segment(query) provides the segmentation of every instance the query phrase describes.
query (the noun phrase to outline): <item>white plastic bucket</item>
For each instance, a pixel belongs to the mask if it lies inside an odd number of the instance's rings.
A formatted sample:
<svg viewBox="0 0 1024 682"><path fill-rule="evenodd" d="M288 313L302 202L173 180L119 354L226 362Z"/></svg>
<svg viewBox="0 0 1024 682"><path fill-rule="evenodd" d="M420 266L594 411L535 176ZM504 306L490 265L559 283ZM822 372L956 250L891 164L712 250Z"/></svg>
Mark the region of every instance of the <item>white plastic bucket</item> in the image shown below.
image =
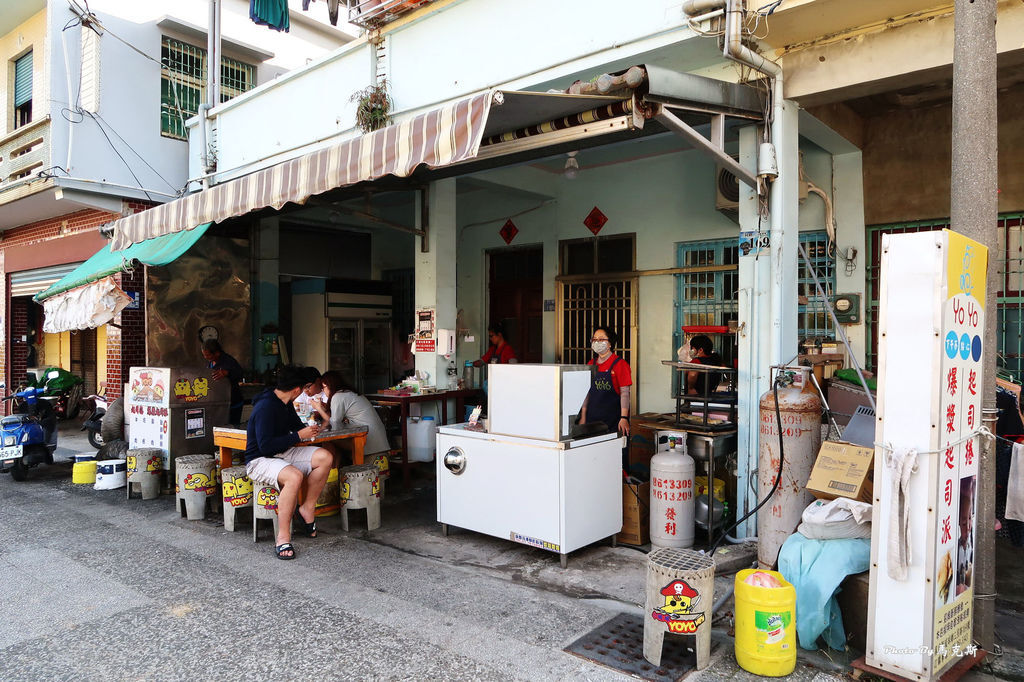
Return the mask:
<svg viewBox="0 0 1024 682"><path fill-rule="evenodd" d="M76 453L74 456L74 460L76 463L90 461L94 461L96 458L96 451L92 452Z"/></svg>
<svg viewBox="0 0 1024 682"><path fill-rule="evenodd" d="M97 490L105 490L121 488L126 486L126 460L120 459L115 460L105 460L97 462L97 467L96 480L94 488Z"/></svg>
<svg viewBox="0 0 1024 682"><path fill-rule="evenodd" d="M408 439L408 455L409 461L418 462L428 462L433 461L435 455L437 426L433 416L424 417L410 417L407 425Z"/></svg>

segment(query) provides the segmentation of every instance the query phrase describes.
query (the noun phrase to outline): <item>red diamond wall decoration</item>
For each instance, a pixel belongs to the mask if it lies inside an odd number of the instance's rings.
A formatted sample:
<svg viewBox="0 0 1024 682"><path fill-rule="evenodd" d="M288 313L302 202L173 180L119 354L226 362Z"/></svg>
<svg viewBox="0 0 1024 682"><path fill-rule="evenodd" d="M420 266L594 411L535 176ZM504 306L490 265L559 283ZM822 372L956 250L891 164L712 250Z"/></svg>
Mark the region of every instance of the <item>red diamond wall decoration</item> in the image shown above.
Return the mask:
<svg viewBox="0 0 1024 682"><path fill-rule="evenodd" d="M584 225L596 236L602 228L608 221L608 218L595 206L583 221Z"/></svg>
<svg viewBox="0 0 1024 682"><path fill-rule="evenodd" d="M500 229L499 233L507 245L510 245L519 231L510 218Z"/></svg>

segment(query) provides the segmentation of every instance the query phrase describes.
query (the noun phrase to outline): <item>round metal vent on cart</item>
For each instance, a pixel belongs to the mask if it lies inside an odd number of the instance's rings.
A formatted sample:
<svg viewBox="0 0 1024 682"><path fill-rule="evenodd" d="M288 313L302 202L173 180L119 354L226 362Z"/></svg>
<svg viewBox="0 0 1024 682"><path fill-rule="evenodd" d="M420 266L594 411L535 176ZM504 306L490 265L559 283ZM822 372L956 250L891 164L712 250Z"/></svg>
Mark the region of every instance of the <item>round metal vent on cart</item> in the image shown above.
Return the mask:
<svg viewBox="0 0 1024 682"><path fill-rule="evenodd" d="M459 447L451 447L444 456L443 461L444 466L455 475L462 474L466 467L466 458L464 453Z"/></svg>

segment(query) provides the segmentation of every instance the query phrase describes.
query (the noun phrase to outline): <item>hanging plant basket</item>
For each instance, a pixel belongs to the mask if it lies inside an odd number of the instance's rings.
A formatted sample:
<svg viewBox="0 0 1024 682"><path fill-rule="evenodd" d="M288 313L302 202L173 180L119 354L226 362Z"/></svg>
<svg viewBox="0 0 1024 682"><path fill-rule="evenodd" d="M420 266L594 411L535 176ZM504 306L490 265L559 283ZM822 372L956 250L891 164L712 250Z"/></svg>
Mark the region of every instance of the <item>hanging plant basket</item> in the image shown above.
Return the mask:
<svg viewBox="0 0 1024 682"><path fill-rule="evenodd" d="M365 133L376 131L388 125L391 120L391 112L393 108L393 101L389 93L387 81L383 79L379 84L369 86L352 94L351 101L357 102L356 115L356 122L359 128Z"/></svg>

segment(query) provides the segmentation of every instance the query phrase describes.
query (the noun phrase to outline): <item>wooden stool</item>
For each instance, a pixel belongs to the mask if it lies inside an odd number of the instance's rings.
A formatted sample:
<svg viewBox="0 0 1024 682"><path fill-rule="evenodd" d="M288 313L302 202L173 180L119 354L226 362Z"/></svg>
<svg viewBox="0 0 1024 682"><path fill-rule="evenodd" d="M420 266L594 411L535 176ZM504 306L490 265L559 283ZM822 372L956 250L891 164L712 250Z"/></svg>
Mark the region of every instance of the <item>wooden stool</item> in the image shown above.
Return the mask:
<svg viewBox="0 0 1024 682"><path fill-rule="evenodd" d="M260 520L272 520L275 542L279 531L279 522L277 512L277 505L279 490L273 485L253 481L253 542L258 542L258 524Z"/></svg>
<svg viewBox="0 0 1024 682"><path fill-rule="evenodd" d="M696 665L698 670L706 669L710 661L710 640L714 584L715 563L711 557L688 549L670 548L659 548L648 554L643 654L645 658L655 666L660 665L665 634L695 636Z"/></svg>
<svg viewBox="0 0 1024 682"><path fill-rule="evenodd" d="M137 487L143 500L156 499L160 495L163 453L162 449L156 448L137 448L128 450L126 457L127 477L127 499L131 499L133 488Z"/></svg>
<svg viewBox="0 0 1024 682"><path fill-rule="evenodd" d="M344 531L349 531L348 514L349 509L367 509L367 531L380 528L380 489L378 468L370 464L343 467L341 472L344 476L341 486L341 504L342 526Z"/></svg>
<svg viewBox="0 0 1024 682"><path fill-rule="evenodd" d="M180 512L190 520L203 520L205 514L207 499L217 492L214 475L214 455L184 455L174 459L175 464L176 484L175 490L176 496L176 505Z"/></svg>
<svg viewBox="0 0 1024 682"><path fill-rule="evenodd" d="M246 475L246 466L234 466L222 470L222 504L225 530L231 532L235 531L235 515L241 509L247 508L253 510L253 483Z"/></svg>

